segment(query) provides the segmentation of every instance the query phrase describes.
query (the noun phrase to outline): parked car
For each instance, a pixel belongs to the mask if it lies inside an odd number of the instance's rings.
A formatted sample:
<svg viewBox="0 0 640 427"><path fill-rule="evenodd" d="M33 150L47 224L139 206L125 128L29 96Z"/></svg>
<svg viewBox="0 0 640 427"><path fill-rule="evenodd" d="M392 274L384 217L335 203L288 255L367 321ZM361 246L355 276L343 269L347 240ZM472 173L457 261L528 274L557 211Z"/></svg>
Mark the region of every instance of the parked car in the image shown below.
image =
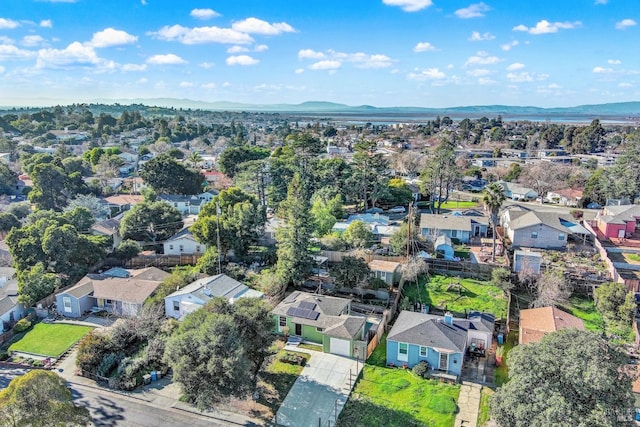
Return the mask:
<svg viewBox="0 0 640 427"><path fill-rule="evenodd" d="M405 207L403 206L396 206L392 208L387 212L392 213L405 213L406 211Z"/></svg>

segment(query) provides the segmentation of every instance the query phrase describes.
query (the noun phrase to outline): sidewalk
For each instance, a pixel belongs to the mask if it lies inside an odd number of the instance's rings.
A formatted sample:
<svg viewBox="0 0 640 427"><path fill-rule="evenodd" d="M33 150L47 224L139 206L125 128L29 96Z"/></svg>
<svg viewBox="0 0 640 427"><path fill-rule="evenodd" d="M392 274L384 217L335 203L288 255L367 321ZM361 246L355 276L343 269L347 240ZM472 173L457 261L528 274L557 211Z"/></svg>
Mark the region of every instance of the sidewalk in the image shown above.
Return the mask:
<svg viewBox="0 0 640 427"><path fill-rule="evenodd" d="M463 382L460 391L458 403L459 410L455 420L455 427L477 427L477 423L482 385L467 382Z"/></svg>
<svg viewBox="0 0 640 427"><path fill-rule="evenodd" d="M181 392L180 387L177 383L172 382L170 378L165 377L142 388L130 392L118 390L114 390L99 386L95 381L75 374L76 368L75 364L76 356L75 350L57 364L56 372L72 385L90 388L106 395L113 394L143 402L152 407L167 409L174 409L208 417L214 420L232 425L256 426L265 425L263 421L243 415L218 409L202 412L188 403L180 401Z"/></svg>

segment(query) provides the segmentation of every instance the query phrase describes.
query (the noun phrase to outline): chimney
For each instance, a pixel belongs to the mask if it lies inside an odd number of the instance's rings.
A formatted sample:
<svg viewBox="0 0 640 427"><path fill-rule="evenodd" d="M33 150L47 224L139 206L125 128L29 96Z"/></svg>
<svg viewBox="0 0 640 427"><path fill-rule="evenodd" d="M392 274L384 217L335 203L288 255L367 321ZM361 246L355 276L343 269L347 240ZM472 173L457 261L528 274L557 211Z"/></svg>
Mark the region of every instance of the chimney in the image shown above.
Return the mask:
<svg viewBox="0 0 640 427"><path fill-rule="evenodd" d="M446 312L444 316L444 321L446 324L453 325L453 316L451 312Z"/></svg>

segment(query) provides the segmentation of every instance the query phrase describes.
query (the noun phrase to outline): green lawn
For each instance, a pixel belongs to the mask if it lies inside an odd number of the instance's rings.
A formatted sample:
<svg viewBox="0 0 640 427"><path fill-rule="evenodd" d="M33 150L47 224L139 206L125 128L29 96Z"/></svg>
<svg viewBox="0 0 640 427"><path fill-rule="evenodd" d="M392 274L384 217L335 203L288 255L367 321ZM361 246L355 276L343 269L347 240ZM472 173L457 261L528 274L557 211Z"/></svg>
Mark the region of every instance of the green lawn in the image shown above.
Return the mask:
<svg viewBox="0 0 640 427"><path fill-rule="evenodd" d="M494 394L493 390L487 387L483 387L481 391L481 396L479 408L479 413L477 421L477 426L481 427L490 420L490 416L489 403L490 397Z"/></svg>
<svg viewBox="0 0 640 427"><path fill-rule="evenodd" d="M258 401L268 406L275 413L280 406L287 394L302 371L304 366L290 364L279 361L279 358L286 353L289 353L304 357L308 363L311 356L305 353L290 351L280 350L269 359L259 374L259 378L258 387L260 391Z"/></svg>
<svg viewBox="0 0 640 427"><path fill-rule="evenodd" d="M433 380L424 379L416 376L409 370L368 365L363 368L362 376L356 385L355 389L339 417L337 426L359 427L384 426L419 426L450 427L454 425L460 386L443 383Z"/></svg>
<svg viewBox="0 0 640 427"><path fill-rule="evenodd" d="M591 297L584 295L572 295L569 299L568 303L558 307L561 309L583 320L587 330L600 332L604 332L604 322L601 315L596 311L594 302Z"/></svg>
<svg viewBox="0 0 640 427"><path fill-rule="evenodd" d="M473 208L478 206L478 202L466 201L462 201L450 200L442 204L441 209L464 209Z"/></svg>
<svg viewBox="0 0 640 427"><path fill-rule="evenodd" d="M505 343L504 344L504 352L501 366L495 368L494 375L494 382L496 386L500 386L508 381L508 354L513 347L518 336L518 330L511 330L508 335Z"/></svg>
<svg viewBox="0 0 640 427"><path fill-rule="evenodd" d="M418 302L460 313L474 310L491 313L498 317L506 316L507 301L500 289L485 282L472 279L464 279L439 275L429 277L423 276L419 279L418 284L412 283L405 286L403 291L406 298L413 303ZM461 284L459 289L451 284Z"/></svg>
<svg viewBox="0 0 640 427"><path fill-rule="evenodd" d="M38 323L21 339L10 346L8 350L13 351L24 352L43 356L58 357L86 334L94 328L90 327L58 323L50 324Z"/></svg>

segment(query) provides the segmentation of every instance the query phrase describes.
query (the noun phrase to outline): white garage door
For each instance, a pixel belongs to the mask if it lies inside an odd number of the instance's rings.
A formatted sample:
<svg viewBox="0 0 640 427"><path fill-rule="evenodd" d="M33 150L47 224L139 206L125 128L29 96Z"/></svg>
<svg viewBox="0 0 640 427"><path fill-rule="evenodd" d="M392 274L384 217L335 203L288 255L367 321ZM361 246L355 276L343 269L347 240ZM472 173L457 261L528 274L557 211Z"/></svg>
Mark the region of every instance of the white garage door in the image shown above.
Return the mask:
<svg viewBox="0 0 640 427"><path fill-rule="evenodd" d="M330 353L346 356L350 357L350 341L331 337L330 340Z"/></svg>

